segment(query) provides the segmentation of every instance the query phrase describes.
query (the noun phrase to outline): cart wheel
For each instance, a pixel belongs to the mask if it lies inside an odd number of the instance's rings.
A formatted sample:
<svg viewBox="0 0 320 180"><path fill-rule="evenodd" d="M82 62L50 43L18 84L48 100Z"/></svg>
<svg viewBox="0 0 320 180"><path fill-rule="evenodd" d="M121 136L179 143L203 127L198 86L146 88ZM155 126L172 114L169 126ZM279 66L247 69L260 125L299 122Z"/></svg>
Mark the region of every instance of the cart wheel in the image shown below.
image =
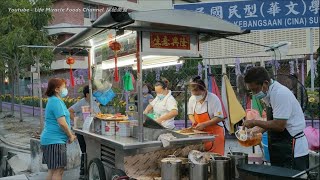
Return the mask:
<svg viewBox="0 0 320 180"><path fill-rule="evenodd" d="M129 180L129 178L126 174L126 173L119 169L114 169L113 173L112 174L111 180Z"/></svg>
<svg viewBox="0 0 320 180"><path fill-rule="evenodd" d="M100 160L101 159L95 158L91 160L89 164L88 175L88 180L106 180L105 169L104 171L104 166Z"/></svg>

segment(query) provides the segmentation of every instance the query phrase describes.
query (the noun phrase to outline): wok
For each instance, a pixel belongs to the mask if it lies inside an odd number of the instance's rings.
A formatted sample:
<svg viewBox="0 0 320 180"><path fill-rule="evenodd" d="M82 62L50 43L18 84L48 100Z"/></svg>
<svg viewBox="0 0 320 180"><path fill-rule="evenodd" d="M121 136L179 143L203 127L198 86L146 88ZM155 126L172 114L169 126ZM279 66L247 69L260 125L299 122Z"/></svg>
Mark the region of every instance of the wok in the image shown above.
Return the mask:
<svg viewBox="0 0 320 180"><path fill-rule="evenodd" d="M240 179L247 180L302 180L307 178L296 177L294 178L291 176L294 176L300 173L301 171L285 168L273 166L261 165L249 164L246 164L238 166L239 176L240 174Z"/></svg>

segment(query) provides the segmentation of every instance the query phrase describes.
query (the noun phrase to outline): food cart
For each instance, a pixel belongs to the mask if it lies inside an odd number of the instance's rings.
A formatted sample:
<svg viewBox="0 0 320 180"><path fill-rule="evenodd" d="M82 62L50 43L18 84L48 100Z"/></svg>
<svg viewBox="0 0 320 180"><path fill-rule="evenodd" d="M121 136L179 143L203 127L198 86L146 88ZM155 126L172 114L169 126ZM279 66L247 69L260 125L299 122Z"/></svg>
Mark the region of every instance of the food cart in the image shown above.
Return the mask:
<svg viewBox="0 0 320 180"><path fill-rule="evenodd" d="M199 57L199 43L229 36L237 35L248 33L248 31L244 31L238 26L215 17L196 12L180 10L154 10L152 11L117 12L113 11L107 12L99 18L88 28L61 43L55 51L61 51L61 48L78 47L88 49L89 81L90 93L92 97L92 69L97 63L95 58L94 51L99 45L109 43L104 39L99 39L100 36L106 38L109 29L116 30L116 38L122 36L126 35L128 31L134 32L136 43L136 52L133 54L135 59L133 65L137 72L138 110L138 126L133 128L133 137L105 136L96 132L94 126L101 123L92 123L92 128L88 131L80 129L75 129L76 132L84 136L86 142L87 154L86 167L88 179L117 179L117 177L126 176L137 179L152 179L160 176L160 169L158 164L161 159L173 154L186 157L191 150L195 150L201 149L203 141L210 141L214 140L214 136L210 135L185 135L169 130L160 128L158 129L144 127L143 122L144 117L142 107L142 75L143 67L149 65L147 59L158 58L155 56L170 56L170 62L180 60L171 57L187 56L190 57ZM168 144L165 148L162 142L158 140L159 135L170 133L176 138L168 140ZM160 65L166 62L154 60L150 65ZM91 98L91 108L93 102L93 98Z"/></svg>

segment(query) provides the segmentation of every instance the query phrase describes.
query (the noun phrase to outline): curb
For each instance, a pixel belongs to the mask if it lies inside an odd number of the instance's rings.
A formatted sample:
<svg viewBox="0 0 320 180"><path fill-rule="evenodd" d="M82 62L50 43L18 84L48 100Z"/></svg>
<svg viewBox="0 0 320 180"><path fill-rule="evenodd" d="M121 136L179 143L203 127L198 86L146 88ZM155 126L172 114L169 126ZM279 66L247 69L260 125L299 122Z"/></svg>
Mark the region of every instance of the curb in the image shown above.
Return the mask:
<svg viewBox="0 0 320 180"><path fill-rule="evenodd" d="M26 153L26 152L30 153L31 152L30 147L16 144L8 141L7 142L6 138L4 138L1 134L0 137L0 141L1 141L6 145L10 147L14 148L14 150L15 150Z"/></svg>

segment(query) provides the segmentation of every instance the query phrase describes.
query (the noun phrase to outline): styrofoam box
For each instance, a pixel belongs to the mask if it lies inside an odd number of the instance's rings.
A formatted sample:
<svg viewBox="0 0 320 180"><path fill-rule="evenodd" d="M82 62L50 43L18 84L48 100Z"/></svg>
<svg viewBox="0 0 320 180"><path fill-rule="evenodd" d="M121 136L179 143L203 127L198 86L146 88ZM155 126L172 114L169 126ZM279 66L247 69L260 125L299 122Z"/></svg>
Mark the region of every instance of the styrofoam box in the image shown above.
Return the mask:
<svg viewBox="0 0 320 180"><path fill-rule="evenodd" d="M106 135L110 136L115 135L115 122L101 121L101 133L102 135Z"/></svg>
<svg viewBox="0 0 320 180"><path fill-rule="evenodd" d="M119 136L127 137L130 136L130 122L128 121L119 121L121 122L116 122L116 135Z"/></svg>

